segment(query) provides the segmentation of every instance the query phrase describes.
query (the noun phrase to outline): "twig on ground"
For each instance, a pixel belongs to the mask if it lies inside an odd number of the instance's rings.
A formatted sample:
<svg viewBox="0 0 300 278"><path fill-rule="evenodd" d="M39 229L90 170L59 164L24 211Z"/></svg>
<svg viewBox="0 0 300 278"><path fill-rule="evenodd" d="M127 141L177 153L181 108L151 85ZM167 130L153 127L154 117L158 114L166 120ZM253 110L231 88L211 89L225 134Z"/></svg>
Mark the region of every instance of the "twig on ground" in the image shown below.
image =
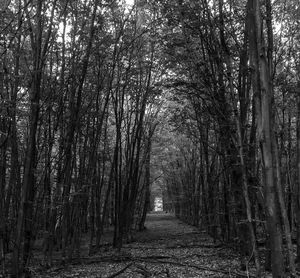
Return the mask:
<svg viewBox="0 0 300 278"><path fill-rule="evenodd" d="M166 246L165 249L172 249L187 248L191 249L192 248L220 248L224 246L222 244L216 245L204 245L206 244L202 245L201 244L193 245L184 245L180 244L182 245Z"/></svg>
<svg viewBox="0 0 300 278"><path fill-rule="evenodd" d="M116 277L124 272L130 267L131 267L133 263L130 263L123 268L117 272L111 275L106 277L107 278L112 278Z"/></svg>
<svg viewBox="0 0 300 278"><path fill-rule="evenodd" d="M220 269L213 269L208 267L200 266L192 264L169 261L165 261L159 260L153 261L149 260L146 262L151 263L157 263L170 264L179 266L195 268L199 270L203 270L217 273L230 274L228 273L230 272L228 271ZM248 277L255 278L255 276L247 274L236 272L234 272L230 271L231 275L232 274L242 277Z"/></svg>
<svg viewBox="0 0 300 278"><path fill-rule="evenodd" d="M136 265L136 268L138 268L134 271L142 275L147 278L151 277L151 271L150 273L148 269L147 271L147 268L141 265Z"/></svg>
<svg viewBox="0 0 300 278"><path fill-rule="evenodd" d="M89 264L103 262L111 262L115 263L120 262L131 261L129 264L119 271L112 275L105 278L112 278L117 276L122 273L127 269L134 263L132 262L144 262L158 264L169 264L178 266L194 268L200 270L208 271L218 273L229 274L229 271L221 269L215 269L203 266L201 266L193 264L177 262L169 260L162 260L165 259L174 259L173 257L169 256L161 256L160 255L156 256L134 257L128 256L119 256L121 257L109 256L101 257L90 259L85 258L81 258L81 263L85 264ZM242 273L238 272L234 272L230 271L230 273L235 275L239 277L247 277L254 278L255 276Z"/></svg>
<svg viewBox="0 0 300 278"><path fill-rule="evenodd" d="M167 268L166 267L165 272L168 278L172 277L170 275L170 273L169 268Z"/></svg>

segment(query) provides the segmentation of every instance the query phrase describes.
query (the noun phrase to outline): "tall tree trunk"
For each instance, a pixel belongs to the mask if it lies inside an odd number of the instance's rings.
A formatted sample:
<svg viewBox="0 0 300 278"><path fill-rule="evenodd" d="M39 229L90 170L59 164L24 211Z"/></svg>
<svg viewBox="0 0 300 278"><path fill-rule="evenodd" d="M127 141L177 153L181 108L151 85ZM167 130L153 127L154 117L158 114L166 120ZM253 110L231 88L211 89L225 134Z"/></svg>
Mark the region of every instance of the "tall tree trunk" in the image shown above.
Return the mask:
<svg viewBox="0 0 300 278"><path fill-rule="evenodd" d="M297 256L296 258L297 266L300 267L300 82L298 82L298 89L296 93L297 105L297 182L296 207L297 227Z"/></svg>
<svg viewBox="0 0 300 278"><path fill-rule="evenodd" d="M291 233L289 220L287 210L286 208L282 190L281 173L281 169L280 160L278 152L278 145L275 136L273 132L272 139L272 143L274 150L274 155L276 174L276 184L278 196L279 205L281 216L283 223L285 238L286 238L288 255L289 267L290 272L294 275L295 273L295 267L294 260L293 247Z"/></svg>
<svg viewBox="0 0 300 278"><path fill-rule="evenodd" d="M33 206L35 193L36 148L36 137L39 114L39 106L41 85L42 69L42 61L41 57L42 51L42 9L43 1L38 1L36 5L37 10L36 15L37 25L35 30L35 34L31 34L34 54L33 59L34 65L33 78L30 90L30 104L29 127L29 131L25 161L24 177L23 182L21 202L18 218L16 244L14 248L14 272L18 278L19 271L22 273L29 257L32 237L33 219ZM21 263L19 263L19 258L22 250L23 252L23 257ZM22 246L22 241L23 243L23 249Z"/></svg>
<svg viewBox="0 0 300 278"><path fill-rule="evenodd" d="M247 224L250 235L252 247L257 273L257 277L260 277L261 275L260 259L258 250L256 242L256 238L252 219L252 212L251 205L248 188L249 187L248 182L247 172L246 165L244 159L245 155L243 145L243 141L241 129L241 125L239 117L239 115L236 115L236 120L238 141L238 145L240 161L242 174L243 195L245 202L246 208Z"/></svg>
<svg viewBox="0 0 300 278"><path fill-rule="evenodd" d="M284 260L282 248L282 234L278 209L278 203L276 193L276 182L274 170L274 162L272 140L272 135L273 121L272 116L273 114L271 110L272 106L273 93L272 82L272 62L269 51L266 53L262 26L260 1L256 0L249 0L248 5L250 42L250 50L251 64L254 70L255 96L257 106L258 132L263 164L263 170L265 178L266 207L268 232L270 239L270 243L272 267L272 271L273 277L284 277ZM268 35L269 49L271 49L272 39Z"/></svg>
<svg viewBox="0 0 300 278"><path fill-rule="evenodd" d="M237 131L237 138L238 150L240 161L242 176L242 191L244 199L246 209L247 225L248 231L250 235L252 251L254 257L257 273L257 277L261 277L261 271L259 254L256 242L256 238L252 218L252 211L248 188L248 178L246 164L244 158L245 158L244 145L244 131L241 122L245 121L247 111L244 104L240 106L240 114L238 111L238 106L236 98L234 94L234 89L232 71L232 64L229 50L226 43L225 38L224 30L223 7L223 0L219 0L219 9L221 25L221 44L225 60L227 66L227 70L229 82L229 88L232 99L234 100L235 120ZM240 96L245 95L245 91L240 90ZM243 65L241 60L240 70L243 70ZM245 103L245 101L242 97L241 105ZM245 45L247 41L247 36L246 34Z"/></svg>
<svg viewBox="0 0 300 278"><path fill-rule="evenodd" d="M4 213L5 201L6 178L7 162L6 163L7 157L7 140L9 136L8 134L7 121L7 117L0 117L0 262L3 262L3 268L4 266L4 257L5 249L4 251L5 231L5 225L6 221ZM4 65L0 65L0 96L5 99L4 88L4 70L1 69L5 67ZM3 110L0 106L0 113L5 115ZM4 275L4 268L3 273Z"/></svg>
<svg viewBox="0 0 300 278"><path fill-rule="evenodd" d="M97 9L99 5L99 0L95 0L92 9L92 13L90 21L89 31L88 38L85 55L82 59L82 67L80 73L78 77L77 86L75 85L71 90L70 105L69 109L70 113L70 121L68 130L67 135L65 151L65 158L63 172L64 170L64 177L63 181L65 186L63 192L63 209L62 213L63 217L62 230L62 261L65 261L66 249L68 243L69 231L69 224L71 209L69 200L69 196L71 188L71 184L73 171L73 159L72 150L75 139L76 131L78 126L79 114L82 103L82 95L83 91L84 83L88 70L89 61L93 44L95 32L95 21L97 13Z"/></svg>
<svg viewBox="0 0 300 278"><path fill-rule="evenodd" d="M144 225L146 218L147 213L149 208L150 202L150 166L151 142L151 138L149 138L148 140L146 151L145 171L145 194L145 199L143 203L141 219L140 220L138 226L139 231L141 231L144 229Z"/></svg>

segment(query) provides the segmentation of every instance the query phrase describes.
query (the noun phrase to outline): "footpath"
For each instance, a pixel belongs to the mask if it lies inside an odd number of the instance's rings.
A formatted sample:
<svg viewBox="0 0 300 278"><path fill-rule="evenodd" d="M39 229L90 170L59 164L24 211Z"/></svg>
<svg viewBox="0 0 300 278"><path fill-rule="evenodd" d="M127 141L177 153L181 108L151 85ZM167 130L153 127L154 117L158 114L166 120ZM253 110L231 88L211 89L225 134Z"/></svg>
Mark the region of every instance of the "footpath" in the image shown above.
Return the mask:
<svg viewBox="0 0 300 278"><path fill-rule="evenodd" d="M161 212L149 214L145 223L146 229L142 232L136 234L135 241L124 245L121 252L117 252L107 246L91 257L83 258L79 262L75 262L63 267L55 267L42 272L37 272L35 277L40 277L71 278L75 277L82 278L112 278L116 277L120 278L165 277L175 278L204 277L253 277L253 269L248 271L240 271L239 255L229 247L214 242L206 233L199 230L176 219L173 215Z"/></svg>

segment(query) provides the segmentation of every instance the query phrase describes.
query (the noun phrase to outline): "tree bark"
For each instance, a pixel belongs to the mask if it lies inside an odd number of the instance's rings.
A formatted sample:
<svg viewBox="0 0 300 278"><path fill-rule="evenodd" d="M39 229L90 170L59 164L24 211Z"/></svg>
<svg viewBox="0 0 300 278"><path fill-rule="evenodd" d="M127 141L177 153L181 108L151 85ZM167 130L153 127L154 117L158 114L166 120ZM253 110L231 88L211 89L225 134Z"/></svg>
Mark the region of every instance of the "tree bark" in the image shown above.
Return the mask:
<svg viewBox="0 0 300 278"><path fill-rule="evenodd" d="M300 82L298 82L297 93L296 91L297 109L297 184L296 189L297 187L296 202L296 207L297 227L297 258L296 256L297 267L300 268Z"/></svg>
<svg viewBox="0 0 300 278"><path fill-rule="evenodd" d="M281 168L278 151L278 146L275 135L273 132L272 137L272 143L274 150L274 155L276 174L276 184L278 197L279 205L281 216L283 222L284 232L287 244L288 257L289 265L289 269L292 274L295 275L295 269L292 239L291 234L290 225L287 210L285 204L282 190L281 173Z"/></svg>
<svg viewBox="0 0 300 278"><path fill-rule="evenodd" d="M18 218L16 244L14 248L14 271L17 276L22 273L29 257L32 235L33 221L33 205L35 194L35 185L36 177L35 179L36 157L36 136L39 117L39 106L41 85L42 69L42 24L42 9L43 1L38 1L36 6L37 10L36 15L37 25L35 31L35 36L31 33L34 54L33 59L34 67L32 85L30 89L30 104L29 127L29 131L25 161L24 177L22 191L21 203ZM23 257L21 263L19 263L20 251L23 250ZM21 247L22 241L24 241L22 249Z"/></svg>
<svg viewBox="0 0 300 278"><path fill-rule="evenodd" d="M270 52L266 53L262 26L260 4L258 0L249 0L248 3L249 18L250 20L249 24L251 65L255 71L254 76L255 87L256 91L254 92L256 101L256 105L258 124L258 134L262 157L263 165L263 170L265 178L266 207L268 232L270 237L270 241L272 268L273 277L284 277L284 261L282 247L282 233L278 211L274 167L274 162L272 140L272 133L273 123L271 105L273 96L272 79L272 61L270 58ZM273 42L269 41L269 45Z"/></svg>

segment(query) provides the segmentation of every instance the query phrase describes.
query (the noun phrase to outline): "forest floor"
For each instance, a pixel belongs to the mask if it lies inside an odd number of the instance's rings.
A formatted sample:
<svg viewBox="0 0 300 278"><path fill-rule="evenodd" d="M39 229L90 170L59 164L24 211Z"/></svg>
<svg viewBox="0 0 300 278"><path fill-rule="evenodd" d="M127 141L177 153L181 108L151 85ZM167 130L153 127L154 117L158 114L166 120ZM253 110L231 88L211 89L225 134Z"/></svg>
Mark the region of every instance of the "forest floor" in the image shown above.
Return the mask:
<svg viewBox="0 0 300 278"><path fill-rule="evenodd" d="M152 213L147 216L146 226L145 230L136 234L134 242L124 245L120 253L108 247L89 257L83 258L80 262L72 263L63 267L54 267L47 270L40 270L35 273L34 277L79 278L89 277L94 278L132 277L136 278L143 277L168 277L172 278L187 277L254 277L254 272L253 268L249 269L249 273L240 271L240 263L239 256L234 250L227 246L214 242L207 234L192 226L188 225L177 219L173 215L165 213Z"/></svg>

